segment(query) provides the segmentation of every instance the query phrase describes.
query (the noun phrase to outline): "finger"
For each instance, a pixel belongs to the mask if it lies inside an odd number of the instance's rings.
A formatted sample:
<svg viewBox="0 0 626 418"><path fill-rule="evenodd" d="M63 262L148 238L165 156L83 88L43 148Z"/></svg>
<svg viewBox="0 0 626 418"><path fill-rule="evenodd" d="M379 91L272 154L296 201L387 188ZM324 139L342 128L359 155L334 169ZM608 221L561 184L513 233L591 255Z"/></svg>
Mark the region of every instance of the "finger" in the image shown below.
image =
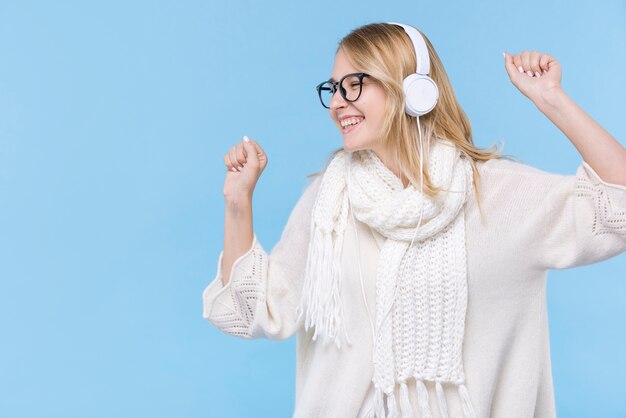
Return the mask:
<svg viewBox="0 0 626 418"><path fill-rule="evenodd" d="M230 147L229 153L229 157L232 165L238 170L241 170L242 167L241 166L237 160L236 155L236 148L233 146L234 147Z"/></svg>
<svg viewBox="0 0 626 418"><path fill-rule="evenodd" d="M243 153L244 158L247 160L248 156L248 152L243 144L248 141L246 141L247 136L244 136L241 142L240 141L242 151Z"/></svg>
<svg viewBox="0 0 626 418"><path fill-rule="evenodd" d="M250 142L251 143L254 145L256 151L257 157L260 159L258 160L265 159L263 160L267 161L267 156L263 149L262 148L258 143L251 139Z"/></svg>
<svg viewBox="0 0 626 418"><path fill-rule="evenodd" d="M524 71L528 76L532 76L533 75L531 71L530 70L531 66L530 65L530 55L529 51L525 50L521 55L522 66Z"/></svg>
<svg viewBox="0 0 626 418"><path fill-rule="evenodd" d="M539 64L539 60L542 54L538 51L532 51L530 54L530 68L534 76L539 77L540 75L541 70Z"/></svg>
<svg viewBox="0 0 626 418"><path fill-rule="evenodd" d="M237 171L233 166L230 161L230 159L229 154L225 154L223 158L224 159L224 163L227 168L228 171Z"/></svg>
<svg viewBox="0 0 626 418"><path fill-rule="evenodd" d="M505 51L504 53L505 57L505 68L510 78L511 77L512 78L517 76L518 71L511 55Z"/></svg>
<svg viewBox="0 0 626 418"><path fill-rule="evenodd" d="M539 64L543 72L547 72L549 68L548 64L551 58L551 56L547 54L542 54L542 55L540 58L540 62Z"/></svg>
<svg viewBox="0 0 626 418"><path fill-rule="evenodd" d="M513 62L515 66L519 73L523 73L524 72L521 59L520 54L515 54L513 57Z"/></svg>
<svg viewBox="0 0 626 418"><path fill-rule="evenodd" d="M242 167L246 162L246 157L244 153L244 148L242 143L240 143L236 145L236 156L237 160Z"/></svg>
<svg viewBox="0 0 626 418"><path fill-rule="evenodd" d="M259 154L260 146L250 139L250 142L244 141L242 144L247 153L247 162L256 168L259 164Z"/></svg>

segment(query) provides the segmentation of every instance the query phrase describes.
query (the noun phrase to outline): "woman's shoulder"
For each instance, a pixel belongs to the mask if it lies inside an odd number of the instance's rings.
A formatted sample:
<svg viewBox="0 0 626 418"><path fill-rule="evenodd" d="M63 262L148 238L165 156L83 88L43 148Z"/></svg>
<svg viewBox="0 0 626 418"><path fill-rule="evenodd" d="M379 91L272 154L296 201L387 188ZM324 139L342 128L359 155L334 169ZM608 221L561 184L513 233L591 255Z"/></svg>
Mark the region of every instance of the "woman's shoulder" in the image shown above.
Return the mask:
<svg viewBox="0 0 626 418"><path fill-rule="evenodd" d="M525 195L541 191L548 193L560 188L567 189L572 189L576 178L576 173L580 173L580 168L573 170L572 174L562 174L548 171L528 164L518 159L500 158L484 161L476 162L476 166L479 176L479 184L486 193L490 190L497 193L498 195L507 194L521 193Z"/></svg>
<svg viewBox="0 0 626 418"><path fill-rule="evenodd" d="M499 158L476 162L476 168L478 172L478 186L480 190L481 200L492 201L499 207L506 206L505 202L509 200L517 204L521 201L542 201L552 195L561 191L565 193L574 191L576 177L574 174L568 175L550 172L528 164L518 159Z"/></svg>
<svg viewBox="0 0 626 418"><path fill-rule="evenodd" d="M559 174L555 173L551 173L525 163L517 158L512 159L507 157L500 158L495 158L484 161L480 161L476 162L476 166L480 174L493 174L502 176L503 175L518 175L522 176L526 175L535 176L543 176L547 175L550 176L554 175L558 176Z"/></svg>

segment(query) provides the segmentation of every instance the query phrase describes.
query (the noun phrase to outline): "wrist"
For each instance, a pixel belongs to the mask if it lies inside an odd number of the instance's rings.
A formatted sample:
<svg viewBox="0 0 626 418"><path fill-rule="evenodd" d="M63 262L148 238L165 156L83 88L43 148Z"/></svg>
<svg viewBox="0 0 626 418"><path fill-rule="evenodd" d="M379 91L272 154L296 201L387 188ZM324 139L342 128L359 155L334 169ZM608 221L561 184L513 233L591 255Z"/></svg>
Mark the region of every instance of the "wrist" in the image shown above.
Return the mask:
<svg viewBox="0 0 626 418"><path fill-rule="evenodd" d="M239 212L243 210L246 210L252 207L252 194L244 192L233 195L225 195L225 201L226 209L232 212Z"/></svg>
<svg viewBox="0 0 626 418"><path fill-rule="evenodd" d="M554 87L542 93L536 103L537 107L541 110L544 110L548 108L558 108L564 103L568 96L561 86L557 86L559 87Z"/></svg>

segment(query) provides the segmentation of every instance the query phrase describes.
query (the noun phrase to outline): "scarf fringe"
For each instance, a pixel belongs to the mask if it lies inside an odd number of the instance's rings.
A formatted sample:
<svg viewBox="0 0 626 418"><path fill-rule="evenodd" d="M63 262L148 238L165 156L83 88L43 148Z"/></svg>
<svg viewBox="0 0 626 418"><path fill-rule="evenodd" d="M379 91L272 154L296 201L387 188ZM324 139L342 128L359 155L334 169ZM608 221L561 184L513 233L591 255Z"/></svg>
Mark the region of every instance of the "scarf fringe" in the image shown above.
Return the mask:
<svg viewBox="0 0 626 418"><path fill-rule="evenodd" d="M430 410L429 401L429 396L428 391L424 383L421 379L416 379L416 393L419 407L420 407L421 416L425 418L433 418L432 414Z"/></svg>
<svg viewBox="0 0 626 418"><path fill-rule="evenodd" d="M400 389L399 410L394 390L388 393L377 387L374 392L373 401L365 411L360 415L366 418L399 418L412 417L416 416L416 412L411 405L407 383L404 381L400 383ZM416 396L419 408L419 418L433 418L429 403L429 395L427 387L422 379L415 378L416 388ZM464 418L476 418L476 414L472 405L468 390L464 384L458 384L458 392L461 403ZM441 382L435 382L435 386L441 418L447 418L449 417L445 395Z"/></svg>
<svg viewBox="0 0 626 418"><path fill-rule="evenodd" d="M402 382L400 385L400 409L403 417L413 417L415 416L409 397L409 393L406 382Z"/></svg>
<svg viewBox="0 0 626 418"><path fill-rule="evenodd" d="M385 418L402 418L399 414L394 391L392 390L391 392L386 394L386 398L387 404L388 414Z"/></svg>
<svg viewBox="0 0 626 418"><path fill-rule="evenodd" d="M304 305L308 306L304 326L307 331L314 327L315 331L312 340L317 340L318 334L322 336L324 345L328 344L332 339L339 349L341 349L341 332L349 345L353 345L346 328L340 329L343 325L343 310L340 291L341 279L341 271L340 258L343 240L343 235L338 236L333 246L332 232L326 233L311 223L311 242L309 246L307 273L304 282L302 298L300 304L297 308L298 322L305 312ZM319 284L314 284L314 278L318 278Z"/></svg>
<svg viewBox="0 0 626 418"><path fill-rule="evenodd" d="M439 381L437 381L435 386L436 388L436 392L438 400L439 407L441 418L447 418L449 417L447 409L447 405L446 403L445 396L442 385Z"/></svg>
<svg viewBox="0 0 626 418"><path fill-rule="evenodd" d="M473 408L469 394L467 389L465 385L462 384L458 386L458 391L462 402L461 402L465 418L476 418L476 414Z"/></svg>

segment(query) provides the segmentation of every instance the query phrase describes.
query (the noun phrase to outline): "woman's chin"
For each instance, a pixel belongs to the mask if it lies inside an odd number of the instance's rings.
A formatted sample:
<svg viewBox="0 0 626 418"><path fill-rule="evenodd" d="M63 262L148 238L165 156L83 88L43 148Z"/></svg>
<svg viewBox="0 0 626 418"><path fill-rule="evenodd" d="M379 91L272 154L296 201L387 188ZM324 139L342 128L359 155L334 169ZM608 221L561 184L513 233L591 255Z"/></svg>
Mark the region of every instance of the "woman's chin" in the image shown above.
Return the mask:
<svg viewBox="0 0 626 418"><path fill-rule="evenodd" d="M355 150L355 146L354 148L349 142L345 140L345 137L343 143L343 148L345 152L351 152Z"/></svg>
<svg viewBox="0 0 626 418"><path fill-rule="evenodd" d="M348 152L357 151L366 148L365 146L364 148L362 141L357 141L349 136L343 136L343 138L342 142L344 151Z"/></svg>
<svg viewBox="0 0 626 418"><path fill-rule="evenodd" d="M363 149L363 147L353 146L348 143L345 140L343 143L343 150L346 152L354 152Z"/></svg>

